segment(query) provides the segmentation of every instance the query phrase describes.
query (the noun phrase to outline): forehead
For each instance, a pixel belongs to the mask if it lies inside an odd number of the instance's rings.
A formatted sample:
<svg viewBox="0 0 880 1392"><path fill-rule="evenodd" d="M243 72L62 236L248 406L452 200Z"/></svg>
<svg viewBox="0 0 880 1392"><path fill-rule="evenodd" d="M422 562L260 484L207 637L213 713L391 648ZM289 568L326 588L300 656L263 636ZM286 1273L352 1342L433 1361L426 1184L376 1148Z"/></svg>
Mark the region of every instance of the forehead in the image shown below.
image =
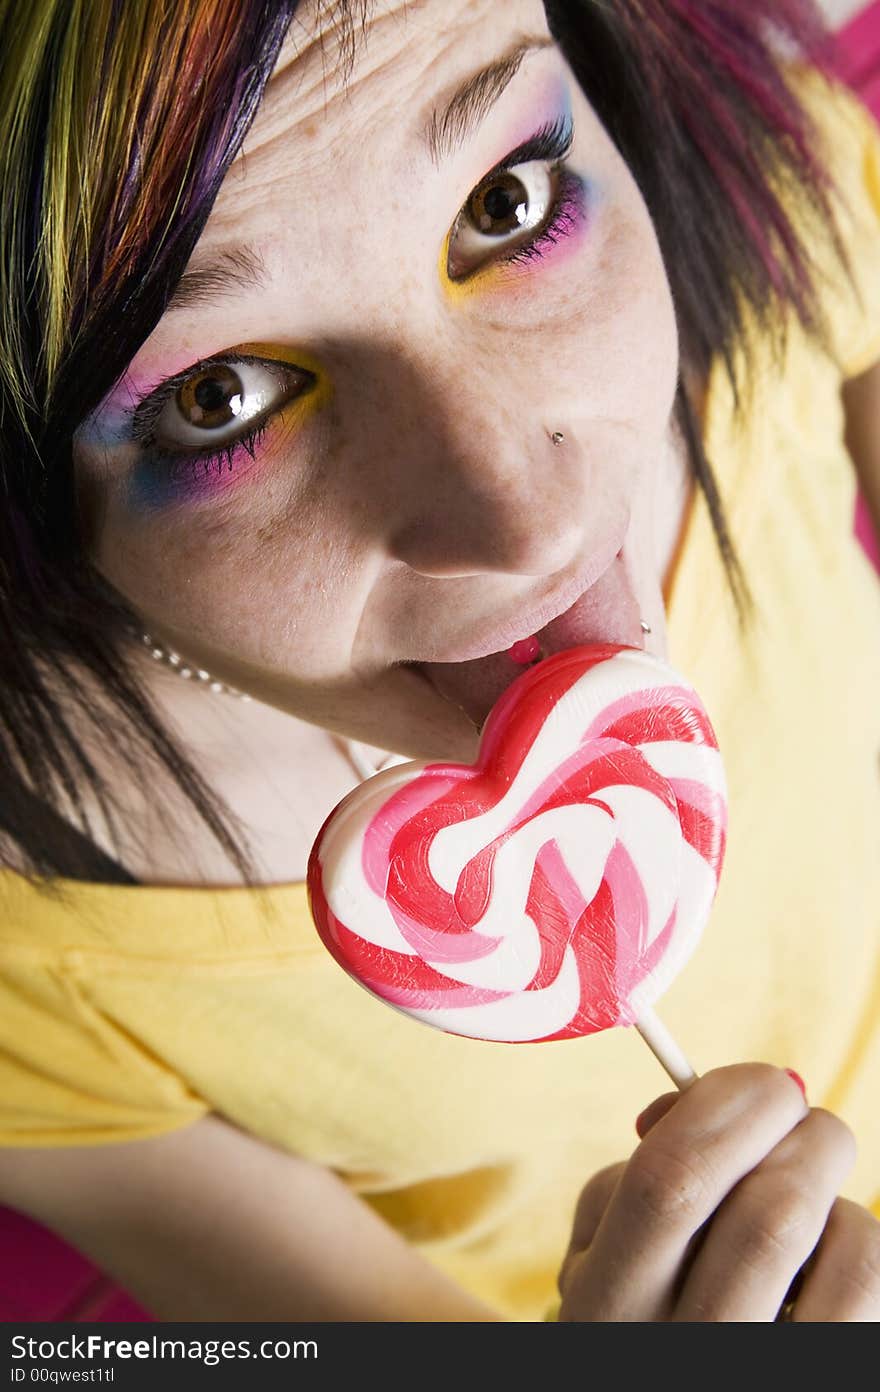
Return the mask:
<svg viewBox="0 0 880 1392"><path fill-rule="evenodd" d="M422 84L431 73L454 72L456 58L490 58L499 41L530 24L543 34L547 32L542 0L326 0L297 7L248 140L248 146L282 128L340 121L354 112L368 120L369 106L409 93L413 99L426 91Z"/></svg>
<svg viewBox="0 0 880 1392"><path fill-rule="evenodd" d="M425 125L433 108L473 71L499 57L516 39L548 35L542 0L360 0L325 0L298 6L256 116L219 195L211 223L224 217L224 204L239 197L242 182L255 188L280 172L301 174L307 184L314 175L325 177L343 152L349 155L354 143L367 152L381 142L402 144Z"/></svg>
<svg viewBox="0 0 880 1392"><path fill-rule="evenodd" d="M375 254L395 246L394 274L401 272L397 251L422 245L422 227L433 226L439 241L456 208L452 205L503 151L532 132L509 127L475 157L467 133L504 119L504 101L493 102L520 68L515 56L523 45L541 45L522 58L525 71L510 84L521 92L520 107L559 87L559 55L548 31L543 0L338 0L298 7L242 148L228 170L171 303L150 338L146 356L183 363L186 355L200 356L232 337L263 342L266 333L296 323L298 333L332 332L332 317L358 295L357 276L375 283ZM409 240L388 241L389 221L403 214L420 220ZM241 286L232 322L223 290ZM221 294L211 303L200 293L205 282ZM451 101L454 115L448 126L436 123ZM447 150L445 160L428 153L432 143Z"/></svg>

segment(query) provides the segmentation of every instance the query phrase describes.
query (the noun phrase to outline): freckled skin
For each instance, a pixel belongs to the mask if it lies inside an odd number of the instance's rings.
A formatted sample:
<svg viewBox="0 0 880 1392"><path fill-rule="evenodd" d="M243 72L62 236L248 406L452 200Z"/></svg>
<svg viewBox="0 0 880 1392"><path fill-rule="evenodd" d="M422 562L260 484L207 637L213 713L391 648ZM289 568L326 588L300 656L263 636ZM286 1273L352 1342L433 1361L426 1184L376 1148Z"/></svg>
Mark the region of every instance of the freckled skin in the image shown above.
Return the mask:
<svg viewBox="0 0 880 1392"><path fill-rule="evenodd" d="M651 221L630 175L555 47L529 57L479 131L438 172L422 152L418 136L434 103L523 34L547 34L542 0L424 0L417 4L378 0L346 91L335 74L332 38L315 36L313 5L298 14L243 150L227 175L192 261L227 243L256 242L270 270L267 287L239 298L165 317L132 364L136 380L156 382L209 355L258 341L291 354L302 344L328 386L321 408L271 426L243 483L146 513L126 504L126 458L81 442L79 482L100 520L94 545L96 566L135 604L147 627L204 667L258 698L227 717L243 750L279 712L414 757L470 759L476 751L476 733L465 715L396 663L442 659L473 632L554 596L619 529L657 652L664 650L661 583L680 514L684 465L669 425L679 359L673 308ZM569 98L576 131L570 167L601 192L585 232L509 276L489 265L460 296L442 283L440 250L461 207L490 166L548 117L548 92ZM185 732L198 717L194 693L166 688L164 698ZM564 431L565 446L553 448L548 431Z"/></svg>

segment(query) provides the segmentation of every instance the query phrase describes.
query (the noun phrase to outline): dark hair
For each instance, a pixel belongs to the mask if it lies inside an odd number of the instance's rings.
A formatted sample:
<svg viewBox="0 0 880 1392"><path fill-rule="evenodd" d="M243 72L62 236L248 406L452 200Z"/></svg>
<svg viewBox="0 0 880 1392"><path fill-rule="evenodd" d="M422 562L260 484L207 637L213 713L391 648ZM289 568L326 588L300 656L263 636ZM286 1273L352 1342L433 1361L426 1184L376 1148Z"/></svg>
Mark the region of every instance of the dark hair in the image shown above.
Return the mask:
<svg viewBox="0 0 880 1392"><path fill-rule="evenodd" d="M89 736L110 747L136 777L160 770L194 807L247 882L254 883L254 865L237 821L166 731L130 661L132 613L125 600L90 566L77 520L72 460L72 433L111 388L158 321L198 239L226 171L243 140L297 5L296 0L181 0L174 5L99 7L79 30L61 0L0 0L0 278L5 345L0 353L0 467L6 499L0 517L0 756L3 762L0 832L33 883L50 889L54 878L112 878L112 864L95 846L81 790L89 786L118 848L118 801L88 754ZM770 331L792 309L810 330L822 332L806 256L780 192L795 189L827 216L826 180L812 153L808 120L783 74L780 38L813 62L824 62L825 35L808 0L546 0L548 23L588 97L634 174L654 221L675 299L684 366L676 409L742 620L749 597L701 439L696 408L687 386L720 354L731 372L747 311ZM348 69L370 0L339 0L321 13L341 32L340 65Z"/></svg>

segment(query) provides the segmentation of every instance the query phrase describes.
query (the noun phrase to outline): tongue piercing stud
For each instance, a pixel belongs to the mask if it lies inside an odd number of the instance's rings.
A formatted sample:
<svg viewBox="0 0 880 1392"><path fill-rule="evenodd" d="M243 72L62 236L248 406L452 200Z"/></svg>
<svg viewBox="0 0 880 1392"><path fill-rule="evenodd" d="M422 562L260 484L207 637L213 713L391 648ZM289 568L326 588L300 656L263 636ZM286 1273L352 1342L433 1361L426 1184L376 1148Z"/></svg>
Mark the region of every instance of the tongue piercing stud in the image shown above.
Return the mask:
<svg viewBox="0 0 880 1392"><path fill-rule="evenodd" d="M523 666L529 665L541 658L541 651L540 646L536 638L533 636L515 643L508 649L508 654L513 662Z"/></svg>

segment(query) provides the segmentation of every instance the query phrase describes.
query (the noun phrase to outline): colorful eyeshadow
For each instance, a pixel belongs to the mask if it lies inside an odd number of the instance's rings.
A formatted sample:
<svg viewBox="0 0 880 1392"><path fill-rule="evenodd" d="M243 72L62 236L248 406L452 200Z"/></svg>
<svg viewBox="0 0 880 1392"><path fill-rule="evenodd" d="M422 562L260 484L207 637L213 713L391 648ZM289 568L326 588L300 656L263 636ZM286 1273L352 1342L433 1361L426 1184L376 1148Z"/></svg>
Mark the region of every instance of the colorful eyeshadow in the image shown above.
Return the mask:
<svg viewBox="0 0 880 1392"><path fill-rule="evenodd" d="M77 440L84 448L124 449L127 469L123 475L126 503L134 512L149 512L224 495L235 485L251 477L268 452L258 443L281 422L296 429L329 402L333 389L313 355L266 343L250 343L203 360L159 385L141 383L129 373L94 416L82 426ZM289 392L279 380L279 404L260 415L252 391L251 429L241 429L237 439L231 432L235 423L230 419L227 430L205 431L205 447L181 444L178 450L153 432L169 402L198 375L216 366L218 379L237 363L289 370Z"/></svg>
<svg viewBox="0 0 880 1392"><path fill-rule="evenodd" d="M464 277L456 278L449 273L451 247L459 227L458 218L444 240L439 257L439 279L447 294L453 301L509 285L512 277L533 269L537 263L557 262L565 253L576 254L590 223L590 212L596 203L596 192L592 182L573 172L566 162L574 137L570 97L564 85L558 93L555 107L557 114L495 166L494 172L499 174L527 163L545 163L556 169L557 186L555 201L542 223L520 239L499 240L495 250L487 237L485 261L478 261ZM482 182L492 179L489 173Z"/></svg>

